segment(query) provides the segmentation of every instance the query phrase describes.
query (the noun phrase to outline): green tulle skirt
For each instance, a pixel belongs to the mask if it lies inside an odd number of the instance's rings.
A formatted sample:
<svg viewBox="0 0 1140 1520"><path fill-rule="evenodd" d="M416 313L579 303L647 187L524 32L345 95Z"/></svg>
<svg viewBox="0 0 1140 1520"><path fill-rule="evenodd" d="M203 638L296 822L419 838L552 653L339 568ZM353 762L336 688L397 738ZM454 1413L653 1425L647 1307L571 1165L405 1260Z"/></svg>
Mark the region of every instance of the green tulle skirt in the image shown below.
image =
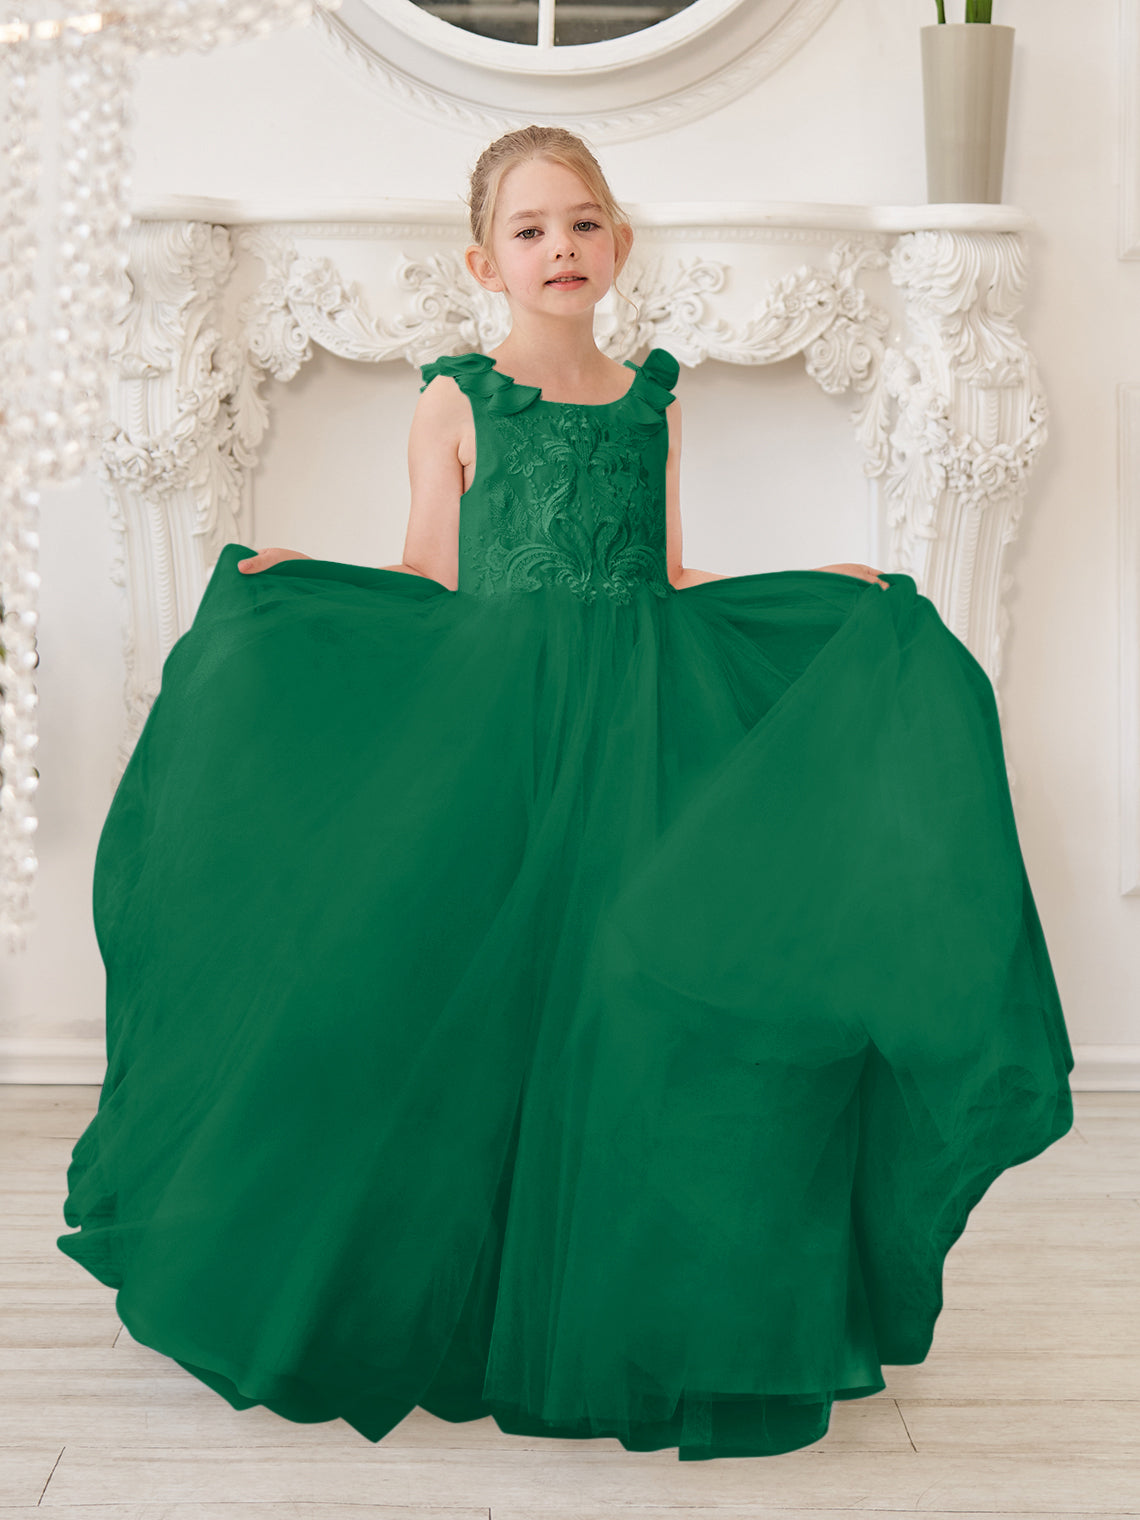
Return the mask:
<svg viewBox="0 0 1140 1520"><path fill-rule="evenodd" d="M175 1360L239 1409L260 1403L292 1421L344 1420L376 1442L417 1405L451 1422L490 1416L508 1433L614 1438L631 1451L677 1446L680 1459L780 1453L821 1439L834 1402L883 1390L882 1365L923 1361L942 1305L942 1265L973 1207L1001 1171L1037 1155L1070 1128L1072 1052L1016 833L992 688L983 670L904 573L888 588L822 570L740 575L673 592L586 603L560 586L480 600L411 574L318 560L289 560L250 577L235 568L252 548L224 548L192 625L167 657L160 691L111 804L94 862L93 917L107 976L107 1071L96 1113L73 1149L59 1248L117 1293L117 1311L133 1337Z"/></svg>

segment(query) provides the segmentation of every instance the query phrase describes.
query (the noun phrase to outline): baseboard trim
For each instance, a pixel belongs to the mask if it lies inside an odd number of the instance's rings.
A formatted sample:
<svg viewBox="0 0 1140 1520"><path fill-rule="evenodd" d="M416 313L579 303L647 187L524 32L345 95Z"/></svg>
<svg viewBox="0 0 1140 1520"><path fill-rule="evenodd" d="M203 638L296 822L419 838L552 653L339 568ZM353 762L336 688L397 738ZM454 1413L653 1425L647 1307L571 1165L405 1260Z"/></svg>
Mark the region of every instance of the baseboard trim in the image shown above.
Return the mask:
<svg viewBox="0 0 1140 1520"><path fill-rule="evenodd" d="M0 1085L102 1085L106 1069L105 1042L101 1039L13 1039L0 1039ZM1069 1081L1074 1091L1140 1091L1140 1044L1115 1046L1099 1045L1073 1045L1075 1065Z"/></svg>

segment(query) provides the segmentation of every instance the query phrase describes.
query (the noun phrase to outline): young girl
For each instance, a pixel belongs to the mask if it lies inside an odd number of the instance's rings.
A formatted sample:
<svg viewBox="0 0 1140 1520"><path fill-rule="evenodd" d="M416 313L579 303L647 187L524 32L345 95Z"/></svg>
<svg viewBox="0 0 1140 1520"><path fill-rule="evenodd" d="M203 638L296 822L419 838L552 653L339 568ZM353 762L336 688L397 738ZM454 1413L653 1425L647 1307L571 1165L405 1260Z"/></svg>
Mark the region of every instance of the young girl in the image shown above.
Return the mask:
<svg viewBox="0 0 1140 1520"><path fill-rule="evenodd" d="M226 545L190 629L169 653L161 689L110 807L95 861L93 910L107 977L107 1079L70 1164L60 1248L112 1288L125 1327L243 1409L259 1403L296 1422L342 1418L376 1442L418 1406L452 1422L486 1417L513 1434L615 1439L630 1451L676 1447L681 1460L787 1452L825 1436L833 1403L883 1391L883 1365L923 1361L942 1305L942 1264L975 1205L1001 1171L1037 1155L1070 1128L1072 1052L1016 834L991 683L910 577L851 564L726 576L682 567L676 358L662 347L619 365L596 348L592 314L628 258L633 236L588 148L561 128L527 127L488 146L472 175L470 271L509 302L513 327L496 352L444 355L426 366L409 445L412 502L403 562L380 569Z"/></svg>

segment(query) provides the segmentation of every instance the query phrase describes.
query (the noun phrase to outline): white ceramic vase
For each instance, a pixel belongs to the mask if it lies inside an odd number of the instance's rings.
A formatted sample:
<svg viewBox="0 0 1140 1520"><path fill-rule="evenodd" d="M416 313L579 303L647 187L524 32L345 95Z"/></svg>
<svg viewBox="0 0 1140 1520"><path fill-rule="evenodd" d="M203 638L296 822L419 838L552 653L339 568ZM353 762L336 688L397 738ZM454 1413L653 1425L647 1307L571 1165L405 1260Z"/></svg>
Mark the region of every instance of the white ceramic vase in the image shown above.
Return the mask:
<svg viewBox="0 0 1140 1520"><path fill-rule="evenodd" d="M923 26L921 30L928 202L997 203L1001 201L1014 37L1014 28L986 23L948 23Z"/></svg>

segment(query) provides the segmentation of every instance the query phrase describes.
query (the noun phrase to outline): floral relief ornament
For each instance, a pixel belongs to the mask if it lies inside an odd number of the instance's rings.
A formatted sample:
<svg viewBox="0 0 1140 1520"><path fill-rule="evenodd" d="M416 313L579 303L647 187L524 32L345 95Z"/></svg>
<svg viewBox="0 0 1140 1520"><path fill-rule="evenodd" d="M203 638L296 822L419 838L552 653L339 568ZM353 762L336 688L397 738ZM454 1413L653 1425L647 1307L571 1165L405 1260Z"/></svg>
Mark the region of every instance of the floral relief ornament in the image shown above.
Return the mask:
<svg viewBox="0 0 1140 1520"><path fill-rule="evenodd" d="M919 537L936 537L932 516L938 499L945 490L958 494L968 505L979 506L1009 490L1024 487L1046 438L1048 407L1044 394L1037 389L1028 397L1028 425L1017 440L986 445L970 431L954 425L950 419L951 401L931 379L921 380L914 360L891 349L884 358L883 388L899 402L898 419L891 437L891 463L886 484L889 494L912 508L911 528Z"/></svg>

